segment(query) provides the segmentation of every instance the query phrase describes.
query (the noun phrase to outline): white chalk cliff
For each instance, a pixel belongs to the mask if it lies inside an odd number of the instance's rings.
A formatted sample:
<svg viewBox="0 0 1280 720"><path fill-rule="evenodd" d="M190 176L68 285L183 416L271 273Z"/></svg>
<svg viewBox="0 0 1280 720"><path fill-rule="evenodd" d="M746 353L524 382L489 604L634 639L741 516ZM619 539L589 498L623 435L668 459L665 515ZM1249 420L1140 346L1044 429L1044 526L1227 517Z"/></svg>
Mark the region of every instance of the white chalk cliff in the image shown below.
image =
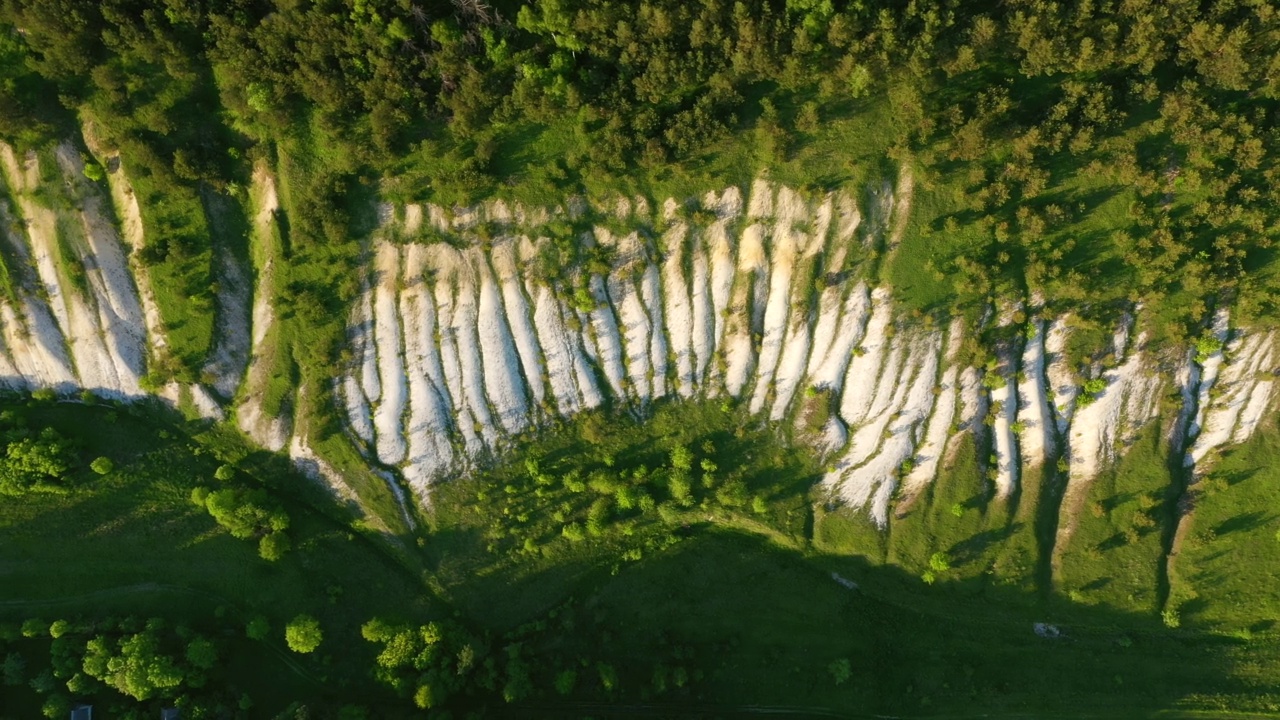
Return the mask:
<svg viewBox="0 0 1280 720"><path fill-rule="evenodd" d="M1159 397L1175 387L1184 391L1186 420L1173 429L1192 464L1222 444L1247 440L1272 404L1273 335L1238 332L1225 351L1234 359L1219 379L1230 391L1211 397L1222 354L1163 375L1131 313L1118 321L1109 365L1073 369L1065 356L1069 318L1042 319L1040 298L1018 336L995 350L998 361L990 371L957 364L967 327L958 318L943 329L896 313L890 287L870 288L851 271L892 223L863 224L857 202L842 192L807 198L788 188L757 180L747 193L732 187L700 198L701 212L683 212L673 199L651 214L644 198L614 202L588 217L582 204L534 212L497 201L455 212L432 206L404 208L374 239L375 267L351 316L352 365L338 382L350 428L379 463L397 468L425 503L432 483L469 470L501 453L512 436L547 419L603 405L640 412L658 399L733 397L759 418L784 423L821 390L830 400L831 416L821 437L810 438L831 462L822 483L843 505L866 509L878 525L886 524L893 499L918 494L945 468L948 442L960 432L980 433L996 462L991 475L997 498L1013 495L1024 471L1065 460L1068 499L1079 498L1123 446L1159 415ZM552 240L544 235L546 221L562 216L590 226L577 241L611 250L608 273L574 267L549 280L539 271L538 256ZM424 216L434 229L430 245L413 240ZM1079 389L1087 378L1101 378L1103 390L1087 396ZM1018 308L1011 306L997 322L1008 326ZM437 241L442 234L455 237L455 246Z"/></svg>
<svg viewBox="0 0 1280 720"><path fill-rule="evenodd" d="M1065 358L1071 318L1044 316L1039 297L1005 307L994 322L1009 326L1017 311L1028 316L996 349L990 369L962 365L964 340L978 331L958 319L939 325L896 312L891 287L870 287L859 272L873 247L891 248L901 221L880 216L909 211L893 197L911 188L882 189L870 208L841 192L810 196L760 179L749 188L708 192L693 210L673 200L622 199L593 211L580 199L554 209L530 209L494 200L466 210L413 205L384 212L385 221L370 241L371 261L348 325L349 364L333 380L351 436L376 466L395 469L425 504L432 484L491 461L518 435L555 418L602 406L642 413L655 401L732 396L760 420L789 424L819 397L831 413L812 442L829 460L823 484L832 497L885 525L894 499L916 496L946 468L956 435L977 434L997 498L1014 494L1024 471L1066 461L1063 533L1071 533L1073 508L1126 443L1161 414L1161 397L1180 397L1181 408L1167 424L1194 481L1224 445L1246 441L1272 409L1276 353L1274 332L1230 327L1226 308L1212 322L1223 350L1167 368L1149 352L1138 307L1117 322L1109 363L1074 368ZM235 270L237 294L219 297L225 317L251 316L251 327L220 321L207 366L210 385L150 387L146 373L167 342L147 276L129 252L145 243L138 208L122 169L112 168L108 191L84 178L80 153L60 145L53 168L0 144L0 254L6 277L0 297L0 387L94 393L122 400L157 395L214 419L230 415L256 441L326 475L337 475L297 433L293 418L273 416L263 404L276 312L271 303L274 253L264 252L252 287L247 268ZM260 168L251 193L256 241L268 243L279 208L271 176ZM547 268L552 223L579 234L569 240L610 261ZM1101 392L1082 392L1088 379L1102 380Z"/></svg>

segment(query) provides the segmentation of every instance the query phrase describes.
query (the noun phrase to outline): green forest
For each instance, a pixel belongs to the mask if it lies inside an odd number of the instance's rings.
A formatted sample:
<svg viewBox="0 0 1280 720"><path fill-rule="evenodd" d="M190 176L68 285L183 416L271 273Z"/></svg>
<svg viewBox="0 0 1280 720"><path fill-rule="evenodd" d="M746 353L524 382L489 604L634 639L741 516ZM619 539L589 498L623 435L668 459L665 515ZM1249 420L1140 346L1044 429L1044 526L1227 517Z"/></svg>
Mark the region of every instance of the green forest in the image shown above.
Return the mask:
<svg viewBox="0 0 1280 720"><path fill-rule="evenodd" d="M386 197L464 203L495 194L537 199L609 187L686 188L739 179L769 167L804 186L833 187L858 175L861 157L910 158L922 183L944 189L932 232L949 236L911 272L936 277L940 289L916 299L923 309L973 302L1010 287L1041 289L1065 303L1116 295L1116 286L1169 315L1168 333L1183 339L1217 297L1230 294L1250 316L1273 317L1277 311L1272 270L1277 217L1276 113L1280 110L1280 15L1267 3L1235 2L811 2L542 2L530 5L462 0L430 7L412 2L5 2L2 138L30 147L66 131L73 111L97 120L138 168L139 184L173 196L155 221L165 239L148 260L190 267L206 248L204 221L188 208L201 188L243 189L253 157L278 153L308 166L293 231L297 243L342 244L362 221L359 199L376 189ZM200 293L198 270L188 270L190 289Z"/></svg>
<svg viewBox="0 0 1280 720"><path fill-rule="evenodd" d="M1280 312L1280 10L1267 0L909 0L0 0L0 719L65 718L82 703L107 720L155 717L171 707L194 719L929 717L1128 718L1280 717L1280 434L1270 393L1280 368L1271 349ZM856 503L827 484L871 466L903 437L906 445ZM716 329L707 357L663 343L682 315ZM798 378L759 375L766 356L781 369L802 335ZM761 257L716 258L717 232L738 252L755 236ZM842 321L861 311L858 340L823 319L828 304ZM839 347L833 386L811 347ZM866 404L840 389L866 373ZM493 370L498 358L518 368L515 382ZM755 208L756 185L771 189L766 211ZM448 455L429 478L410 472ZM85 360L98 342L106 371Z"/></svg>

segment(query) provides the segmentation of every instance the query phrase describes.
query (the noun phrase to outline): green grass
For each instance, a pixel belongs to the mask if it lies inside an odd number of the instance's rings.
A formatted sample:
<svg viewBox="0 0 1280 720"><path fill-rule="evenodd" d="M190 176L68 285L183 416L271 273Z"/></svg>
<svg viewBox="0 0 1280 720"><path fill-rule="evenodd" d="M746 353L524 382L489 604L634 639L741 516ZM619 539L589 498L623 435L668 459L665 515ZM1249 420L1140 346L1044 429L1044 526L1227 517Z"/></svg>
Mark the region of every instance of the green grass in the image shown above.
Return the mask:
<svg viewBox="0 0 1280 720"><path fill-rule="evenodd" d="M192 436L180 422L140 409L36 404L29 408L16 406L33 427L50 426L79 441L81 457L110 456L118 469L101 479L83 466L73 476L74 489L67 495L29 495L0 502L0 545L7 549L0 565L0 620L118 615L158 616L226 631L227 682L246 688L265 713L301 698L351 701L373 691L364 675L373 655L359 636L359 625L375 614L427 617L431 598L413 571L388 554L382 541L347 527L350 516L306 489L311 484L265 454L228 458L226 436L204 432ZM237 482L266 483L289 510L294 549L275 565L259 559L255 542L233 539L188 499L196 484L217 485L212 473L226 459L234 459L241 473ZM320 618L328 640L315 657L291 658L283 649L283 625L300 611ZM269 649L241 640L244 620L259 613L269 618L274 629Z"/></svg>
<svg viewBox="0 0 1280 720"><path fill-rule="evenodd" d="M1270 420L1249 442L1224 452L1223 458L1197 486L1202 492L1189 519L1190 528L1173 564L1171 597L1186 624L1228 632L1273 633L1280 618L1280 540L1276 539L1280 526L1280 433Z"/></svg>
<svg viewBox="0 0 1280 720"><path fill-rule="evenodd" d="M426 553L437 584L460 606L470 609L484 625L511 626L553 606L558 589L545 575L569 582L588 565L621 566L669 544L683 526L708 522L758 530L789 544L804 543L809 521L807 491L819 474L811 459L782 445L763 431L744 427L749 420L739 411L724 412L717 403L660 404L643 424L629 418L590 412L514 451L502 464L472 479L441 484L433 497ZM602 494L590 487L574 493L560 481L576 469L584 482L595 472L656 501L654 509L623 508L613 499L617 493ZM666 480L672 447L686 446L694 453L693 502L686 506L673 502ZM602 532L575 543L563 535L566 524L586 525L590 505L606 501L611 508ZM746 503L735 507L718 503L714 494L737 476L744 482ZM702 485L700 463L706 458L717 464L715 489ZM540 486L529 475L525 460L533 457L552 483ZM489 599L499 594L508 596L513 607L503 608ZM763 513L753 511L750 499L759 496L766 505ZM642 478L630 477L641 466L650 471ZM626 551L640 547L639 557L626 557Z"/></svg>
<svg viewBox="0 0 1280 720"><path fill-rule="evenodd" d="M215 318L212 227L208 220L197 188L188 183L172 182L167 170L158 171L147 163L148 154L126 152L127 162L125 168L138 199L146 244L164 242L169 249L163 259L148 265L148 275L166 334L169 350L175 362L172 372L178 379L196 380L212 346Z"/></svg>
<svg viewBox="0 0 1280 720"><path fill-rule="evenodd" d="M350 527L353 517L276 456L251 449L229 428L196 429L153 409L10 402L34 427L49 425L79 440L82 460L107 454L118 469L103 478L78 468L67 495L29 495L0 505L0 621L156 614L218 632L228 664L215 679L251 693L264 713L299 698L324 708L355 700L376 706L388 696L365 678L374 647L358 638L358 625L375 614L421 621L447 612L491 639L492 648L515 641L526 645L535 693L513 707L483 696L460 697L458 708L515 717L582 717L625 711L671 717L710 713L732 718L758 706L803 716L917 716L1095 717L1194 716L1193 711L1277 712L1280 641L1267 623L1280 599L1267 595L1276 544L1268 520L1218 533L1212 547L1186 549L1182 575L1201 595L1183 605L1184 627L1167 629L1147 599L1123 600L1123 576L1075 601L1009 580L1009 531L1030 509L993 502L965 437L951 467L884 534L861 515L812 504L810 489L821 471L806 455L736 411L708 404L657 403L648 419L591 412L524 441L505 463L438 488L420 550ZM257 558L254 543L232 539L187 498L195 484L214 485L213 472L223 461L235 464L239 482L264 484L290 511L296 548L275 566ZM1062 570L1072 584L1141 564L1105 554L1096 569L1075 549L1125 516L1129 494L1157 482L1150 468L1163 443L1154 428L1141 438L1126 461L1094 485L1097 498L1119 498L1110 514L1083 521ZM1203 500L1194 521L1221 528L1246 508L1274 505L1266 470L1273 451L1257 440L1223 461L1219 471L1236 480ZM659 506L650 512L614 506L600 533L575 543L560 533L601 497L591 486L577 493L559 481L573 469L629 475L643 465L651 472L629 485L649 491ZM700 486L690 507L672 504L664 479L677 444L693 450L695 472L706 457L723 481L740 472L749 496L763 498L763 511L724 505ZM276 636L265 646L240 636L243 619L264 612L278 633L288 618L304 610L321 619L327 638L317 656L293 657ZM578 672L578 684L567 698L552 690L555 676L566 668ZM928 586L919 576L939 551L952 563ZM1066 637L1049 641L1032 633L1033 622L1054 622ZM602 663L615 669L619 683L605 690L596 670ZM36 707L26 690L10 694L15 709ZM543 485L530 476L527 457L556 482ZM837 685L831 666L848 659L849 679ZM1151 557L1140 585L1151 588ZM1254 568L1238 573L1236 556ZM396 717L393 703L377 716ZM858 585L848 590L831 573Z"/></svg>
<svg viewBox="0 0 1280 720"><path fill-rule="evenodd" d="M817 507L815 519L793 526L777 509L764 521L719 511L688 513L671 525L639 516L628 536L620 525L578 544L547 535L544 518L563 498L554 492L530 496L522 461L514 460L475 479L442 486L434 498L432 531L426 548L439 586L474 622L533 647L540 661L532 679L544 693L517 707L519 717L582 717L610 711L685 718L701 711L732 718L759 707L803 716L906 716L1135 717L1195 710L1276 710L1270 682L1280 663L1280 647L1270 635L1248 646L1215 634L1167 630L1154 612L1102 604L1059 602L1001 575L1010 513L1003 503L987 506L987 493L977 471L946 476L926 492L887 538L862 515ZM682 414L684 429L677 433L662 407L645 426L607 427L589 447L573 436L594 432L580 425L525 447L520 455L542 457L541 469L563 472L568 452L615 457L614 470L662 459L662 451L629 453L684 437L717 436L715 414L694 408ZM931 553L947 551L955 564L928 587L919 576ZM564 668L578 671L577 689L564 701L550 692L554 676ZM1032 633L1033 622L1056 622L1066 638L1048 641ZM600 662L615 668L620 682L610 691L601 686L595 669ZM837 686L829 666L840 659L850 660L851 678ZM744 436L760 457L769 455L767 440L749 432ZM972 466L972 443L964 441L954 466ZM688 673L688 684L678 688L669 681L674 667ZM853 592L832 579L832 572L859 585ZM520 550L526 537L536 538L535 551ZM641 547L639 558L622 554Z"/></svg>
<svg viewBox="0 0 1280 720"><path fill-rule="evenodd" d="M1067 547L1059 548L1060 564L1057 589L1076 601L1155 615L1161 609L1160 570L1164 560L1163 536L1171 519L1167 507L1176 499L1168 496L1175 484L1168 461L1170 451L1160 422L1152 422L1114 467L1095 479L1079 515L1076 529Z"/></svg>
<svg viewBox="0 0 1280 720"><path fill-rule="evenodd" d="M327 148L318 129L315 137L307 135L281 146L276 178L280 210L265 234L259 230L252 235L251 252L259 273L269 260L274 262L273 297L290 293L290 302L274 304L276 322L264 343L264 408L269 412L291 414L296 430L304 434L318 453L338 469L366 511L378 518L376 524L399 536L408 533L404 513L386 481L371 471L349 436L332 397L333 380L346 335L349 304L357 295L361 271L359 260L372 226L372 197L361 193L342 211L344 242L321 236L328 226L314 218L320 201L315 194L326 189L314 180L340 172L354 161Z"/></svg>

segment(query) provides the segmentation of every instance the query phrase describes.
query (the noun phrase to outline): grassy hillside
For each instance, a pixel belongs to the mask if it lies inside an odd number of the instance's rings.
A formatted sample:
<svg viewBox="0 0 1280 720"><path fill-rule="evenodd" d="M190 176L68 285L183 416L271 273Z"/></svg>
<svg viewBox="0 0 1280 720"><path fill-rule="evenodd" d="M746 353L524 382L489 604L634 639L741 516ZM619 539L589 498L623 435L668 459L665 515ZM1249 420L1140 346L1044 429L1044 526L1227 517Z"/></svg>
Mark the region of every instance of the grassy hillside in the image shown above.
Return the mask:
<svg viewBox="0 0 1280 720"><path fill-rule="evenodd" d="M1006 564L1010 528L1020 522L986 500L975 480L947 473L886 538L859 517L811 508L808 489L819 468L773 430L755 428L732 407L661 404L647 422L593 413L526 443L506 462L470 481L448 484L436 496L429 527L409 555L343 525L343 513L267 456L249 453L221 431L192 428L146 410L26 401L6 406L9 426L50 427L73 439L77 459L63 491L4 498L0 535L7 549L0 617L10 622L96 619L121 615L161 617L214 634L222 661L212 677L217 689L248 695L267 717L299 700L326 718L344 704L370 707L377 717L393 717L413 705L366 677L378 649L359 638L361 625L375 616L419 622L450 615L502 659L512 647L526 665L527 687L510 685L511 660L500 660L496 686L467 686L449 705L525 717L598 715L605 707L667 716L773 707L801 716L893 714L1135 717L1162 711L1273 711L1280 650L1266 603L1239 601L1267 584L1268 558L1245 561L1198 540L1178 556L1179 580L1198 593L1181 604L1182 627L1170 628L1151 604L1157 556L1144 533L1137 543L1108 548L1104 522L1123 522L1137 491L1119 483L1142 464L1142 449L1095 489L1105 513L1085 519L1062 560L1062 589L1050 595L1020 579ZM253 542L234 539L189 499L194 486L264 486L288 510L293 548L274 564L258 558ZM1215 544L1244 541L1254 554L1274 544L1264 518L1241 525L1236 512L1206 500L1195 520L1215 528ZM1240 504L1255 482L1265 445L1257 442L1223 463L1234 479L1215 496ZM283 625L304 611L320 620L325 639L315 654L293 654L283 644ZM22 656L34 675L44 646L9 627L4 651ZM25 685L0 687L7 707L33 713L41 698ZM243 624L260 614L272 629L264 642L246 639ZM115 469L100 477L85 465L98 455L112 459ZM684 464L693 468L689 491L672 486ZM102 707L126 707L123 696L103 690ZM1051 623L1060 637L1037 636L1034 623Z"/></svg>
<svg viewBox="0 0 1280 720"><path fill-rule="evenodd" d="M92 191L137 199L113 219L141 229L131 263L153 293L160 329L129 327L149 391L171 382L180 409L227 421L196 423L144 401L127 407L49 391L0 397L0 718L63 715L71 696L96 699L106 718L180 701L196 717L398 717L425 710L445 716L1195 716L1195 713L1280 713L1280 519L1274 478L1279 441L1274 412L1248 442L1184 464L1178 391L1210 402L1183 407L1231 438L1237 415L1232 403L1262 411L1271 400L1270 339L1237 396L1229 381L1209 390L1196 379L1248 334L1280 319L1280 16L1266 3L861 2L815 0L169 2L0 0L0 140L39 159L41 178L0 183L5 234L40 238L48 277L38 288L15 245L0 251L0 310L88 291L96 269L80 211ZM792 299L863 281L895 302L892 330L937 329L960 317L966 340L943 364L980 369L980 400L1006 399L945 437L943 470L916 495L894 497L887 523L844 507L817 487L836 459L813 456L792 411L768 425L734 400L606 400L600 409L562 418L549 402L471 448L413 508L382 472L411 467L392 448L378 461L339 405L335 380L356 365L351 356L351 306L367 283L386 208L407 227L406 204L461 216L466 206L502 198L526 209L593 208L570 223L493 220L470 231L416 230L419 239L478 246L491 264L496 228L553 235L535 268L574 324L599 300L585 284L608 252L576 245L595 222L645 248L676 226L654 211L674 198L695 235L715 214L697 200L724 187L746 188L761 177L796 191L804 203L837 191L855 200L862 246L836 273L830 243L804 260ZM1062 319L1071 336L1060 356L1075 406L1122 404L1059 437L1095 444L1052 449L1024 467L1019 401L1040 324ZM929 382L919 386L921 418L882 437L912 436L876 488L896 488L918 463ZM458 408L499 404L469 383L467 404L431 415L431 429L462 457ZM516 369L498 318L471 376ZM375 438L397 440L412 411L363 389L364 410L390 408ZM219 341L231 331L261 337L227 361L231 380L215 377ZM1157 378L1145 426L1128 415L1145 413L1137 390L1122 389L1116 365L1138 357L1122 385ZM281 454L318 454L340 501ZM758 287L732 286L721 320L741 323ZM82 169L60 172L55 149L111 149ZM94 305L77 338L96 343L117 313ZM617 198L643 196L651 210L623 220L598 211ZM152 656L131 673L98 661L107 648ZM740 333L744 374L764 345L767 331ZM10 356L31 328L4 320ZM318 650L300 650L311 617L324 636ZM202 409L194 385L223 384ZM368 371L408 383L396 362ZM424 278L386 277L394 295ZM754 244L773 263L776 237ZM139 676L164 691L131 693Z"/></svg>
<svg viewBox="0 0 1280 720"><path fill-rule="evenodd" d="M152 408L7 402L4 409L7 427L51 428L72 440L76 460L60 491L5 497L0 505L0 532L6 552L0 571L0 618L12 624L30 619L79 621L123 617L159 617L214 633L226 664L214 678L215 689L246 693L268 717L299 699L320 706L349 702L370 690L363 670L372 656L358 640L359 625L380 612L426 617L432 602L413 572L375 538L351 529L347 515L278 461L245 452L220 432L193 428ZM259 558L253 542L233 538L190 499L193 488L200 486L267 486L288 510L293 549L273 564ZM285 648L283 628L290 619L303 611L319 619L329 640L314 658L297 658ZM34 717L41 701L23 684L0 688L5 717ZM28 680L40 672L38 642L11 638L6 648L27 658ZM273 629L263 642L245 637L245 622L261 615ZM87 467L89 459L109 457L115 469L102 477ZM226 459L238 467L227 482L215 478ZM110 708L124 699L108 695L101 698Z"/></svg>

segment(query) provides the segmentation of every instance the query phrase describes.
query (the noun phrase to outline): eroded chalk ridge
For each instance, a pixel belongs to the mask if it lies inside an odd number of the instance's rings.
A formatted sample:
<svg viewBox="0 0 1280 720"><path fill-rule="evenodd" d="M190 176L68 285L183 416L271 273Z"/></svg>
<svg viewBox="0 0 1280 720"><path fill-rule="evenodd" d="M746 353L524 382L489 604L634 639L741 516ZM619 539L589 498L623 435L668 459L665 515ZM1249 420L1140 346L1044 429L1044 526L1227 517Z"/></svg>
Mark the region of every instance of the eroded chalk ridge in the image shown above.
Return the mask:
<svg viewBox="0 0 1280 720"><path fill-rule="evenodd" d="M4 172L0 202L0 240L4 245L9 286L0 298L0 324L4 338L0 348L0 385L14 389L51 388L61 392L83 389L108 397L125 399L143 397L142 380L146 373L149 338L142 305L119 234L112 220L106 196L83 177L83 164L78 153L67 143L55 149L53 167L44 167L33 152L20 157L8 146L0 143L0 163ZM50 203L49 193L61 194L66 203ZM42 175L55 175L58 182L42 181ZM163 338L155 337L150 342L163 343Z"/></svg>
<svg viewBox="0 0 1280 720"><path fill-rule="evenodd" d="M1016 499L1024 472L1058 473L1066 487L1059 534L1070 535L1077 506L1092 482L1158 414L1167 383L1181 387L1188 462L1198 462L1225 443L1247 440L1269 408L1272 397L1272 335L1237 332L1217 356L1189 362L1178 375L1151 357L1137 306L1119 320L1111 342L1091 359L1070 359L1073 320L1050 312L1039 296L1005 304L974 324L957 317L943 326L897 313L890 288L867 285L864 260L896 223L881 216L896 206L859 208L853 196L841 193L810 196L759 180L749 188L709 192L695 204L624 199L597 209L577 200L561 208L534 210L497 201L455 212L432 206L411 206L389 216L371 251L377 260L350 318L351 362L339 382L351 431L374 461L399 471L424 503L434 482L465 472L497 456L520 434L551 419L603 406L641 414L658 399L732 397L761 420L823 429L811 441L830 464L822 482L832 503L860 510L883 527L896 500L905 505L925 490L953 458L958 437L971 433L997 500ZM973 349L988 327L1001 338L977 356ZM568 256L565 247L583 247L593 262ZM818 406L829 416L808 416Z"/></svg>

